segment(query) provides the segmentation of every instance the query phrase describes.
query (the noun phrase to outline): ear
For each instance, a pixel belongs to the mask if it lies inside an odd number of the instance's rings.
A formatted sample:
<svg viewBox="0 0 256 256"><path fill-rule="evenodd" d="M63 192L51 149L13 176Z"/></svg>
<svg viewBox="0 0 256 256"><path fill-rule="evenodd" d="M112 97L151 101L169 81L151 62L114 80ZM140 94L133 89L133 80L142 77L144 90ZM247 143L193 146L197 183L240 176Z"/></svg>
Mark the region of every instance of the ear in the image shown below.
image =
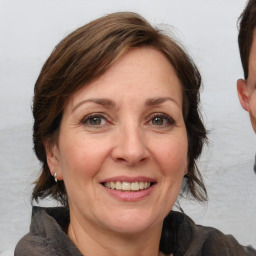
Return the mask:
<svg viewBox="0 0 256 256"><path fill-rule="evenodd" d="M245 80L241 79L240 79L238 80L237 81L237 91L241 106L247 111L249 112L250 111L249 96L248 87Z"/></svg>
<svg viewBox="0 0 256 256"><path fill-rule="evenodd" d="M56 144L52 145L49 141L45 141L44 144L46 152L47 163L48 165L52 176L54 176L55 171L56 173L58 181L63 179L61 170L60 166L59 155L59 150L57 145Z"/></svg>

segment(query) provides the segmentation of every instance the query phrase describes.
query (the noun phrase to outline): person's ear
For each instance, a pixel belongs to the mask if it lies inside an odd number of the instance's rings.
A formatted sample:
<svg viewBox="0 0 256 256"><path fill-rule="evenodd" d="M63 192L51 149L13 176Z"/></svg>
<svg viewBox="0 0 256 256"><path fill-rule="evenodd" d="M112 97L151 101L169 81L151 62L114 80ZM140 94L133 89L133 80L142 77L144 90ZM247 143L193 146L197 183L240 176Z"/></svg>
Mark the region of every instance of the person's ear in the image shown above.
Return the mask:
<svg viewBox="0 0 256 256"><path fill-rule="evenodd" d="M249 112L250 111L249 96L250 96L249 94L248 87L245 80L241 79L237 80L237 91L239 100L241 105L245 110Z"/></svg>
<svg viewBox="0 0 256 256"><path fill-rule="evenodd" d="M55 144L52 145L49 141L46 140L44 143L46 153L47 163L50 170L52 176L54 176L56 172L56 176L57 180L61 180L63 179L61 169L60 167L59 154L58 146Z"/></svg>

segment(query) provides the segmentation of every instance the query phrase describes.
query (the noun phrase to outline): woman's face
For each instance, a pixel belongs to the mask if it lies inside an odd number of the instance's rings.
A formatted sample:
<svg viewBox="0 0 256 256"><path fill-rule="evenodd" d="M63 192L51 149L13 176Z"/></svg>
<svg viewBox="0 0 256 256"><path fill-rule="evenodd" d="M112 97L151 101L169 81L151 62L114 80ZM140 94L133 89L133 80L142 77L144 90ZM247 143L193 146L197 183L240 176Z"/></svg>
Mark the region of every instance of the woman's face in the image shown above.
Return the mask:
<svg viewBox="0 0 256 256"><path fill-rule="evenodd" d="M158 51L151 48L138 48L131 50L120 58L107 72L98 79L86 85L72 96L66 105L60 127L59 137L57 145L47 152L48 162L52 173L57 172L57 178L64 181L68 196L72 225L72 220L85 226L122 233L128 233L141 232L160 225L173 206L179 193L183 177L187 169L187 152L188 146L187 135L182 113L182 86L173 69L164 55Z"/></svg>

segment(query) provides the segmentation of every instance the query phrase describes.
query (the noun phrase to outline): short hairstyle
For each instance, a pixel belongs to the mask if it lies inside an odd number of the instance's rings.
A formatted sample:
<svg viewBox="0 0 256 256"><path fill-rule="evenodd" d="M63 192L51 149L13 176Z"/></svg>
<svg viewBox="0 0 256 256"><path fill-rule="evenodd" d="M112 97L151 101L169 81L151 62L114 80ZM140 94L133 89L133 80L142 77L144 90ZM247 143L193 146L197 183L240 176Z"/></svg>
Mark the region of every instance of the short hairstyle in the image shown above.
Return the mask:
<svg viewBox="0 0 256 256"><path fill-rule="evenodd" d="M57 45L43 66L34 88L33 111L34 121L33 134L34 150L38 158L42 164L42 169L41 174L34 187L32 198L36 200L51 196L66 206L68 200L64 182L59 180L56 184L51 174L47 163L46 152L43 142L47 141L51 145L57 143L60 124L65 105L70 97L77 91L91 81L96 79L106 72L117 59L130 49L141 47L151 47L158 50L163 53L175 70L178 77L182 84L183 96L183 114L188 136L188 172L184 179L185 183L182 190L182 196L185 193L200 201L207 200L207 193L200 173L196 164L196 159L200 156L203 145L207 138L206 134L206 130L202 121L199 106L200 97L199 92L201 84L201 76L196 66L192 60L179 44L161 31L151 25L142 17L136 13L126 12L120 12L107 15L91 22L79 28L70 34Z"/></svg>
<svg viewBox="0 0 256 256"><path fill-rule="evenodd" d="M239 18L239 25L238 30L239 28L238 40L240 55L244 73L244 78L247 79L249 70L248 71L249 62L249 58L253 37L253 32L256 26L256 1L254 0L249 0L245 8Z"/></svg>

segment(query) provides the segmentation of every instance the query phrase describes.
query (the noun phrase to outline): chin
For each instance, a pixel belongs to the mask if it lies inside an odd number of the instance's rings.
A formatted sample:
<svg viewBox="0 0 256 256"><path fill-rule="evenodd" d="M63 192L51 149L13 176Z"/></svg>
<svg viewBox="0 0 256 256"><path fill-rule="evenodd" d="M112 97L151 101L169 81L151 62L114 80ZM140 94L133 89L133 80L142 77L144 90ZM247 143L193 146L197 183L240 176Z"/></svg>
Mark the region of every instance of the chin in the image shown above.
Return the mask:
<svg viewBox="0 0 256 256"><path fill-rule="evenodd" d="M130 235L138 234L142 233L147 232L149 231L151 227L153 227L152 223L149 223L145 221L138 223L125 222L119 223L118 222L118 226L116 223L112 225L108 228L111 228L109 229L116 233L129 236Z"/></svg>
<svg viewBox="0 0 256 256"><path fill-rule="evenodd" d="M109 228L116 232L129 235L130 234L139 233L144 232L148 230L152 227L158 224L161 225L162 221L161 220L160 214L156 214L150 215L149 212L147 213L134 210L135 211L129 210L125 211L125 212L117 214L113 214L110 218L107 225L109 226Z"/></svg>

